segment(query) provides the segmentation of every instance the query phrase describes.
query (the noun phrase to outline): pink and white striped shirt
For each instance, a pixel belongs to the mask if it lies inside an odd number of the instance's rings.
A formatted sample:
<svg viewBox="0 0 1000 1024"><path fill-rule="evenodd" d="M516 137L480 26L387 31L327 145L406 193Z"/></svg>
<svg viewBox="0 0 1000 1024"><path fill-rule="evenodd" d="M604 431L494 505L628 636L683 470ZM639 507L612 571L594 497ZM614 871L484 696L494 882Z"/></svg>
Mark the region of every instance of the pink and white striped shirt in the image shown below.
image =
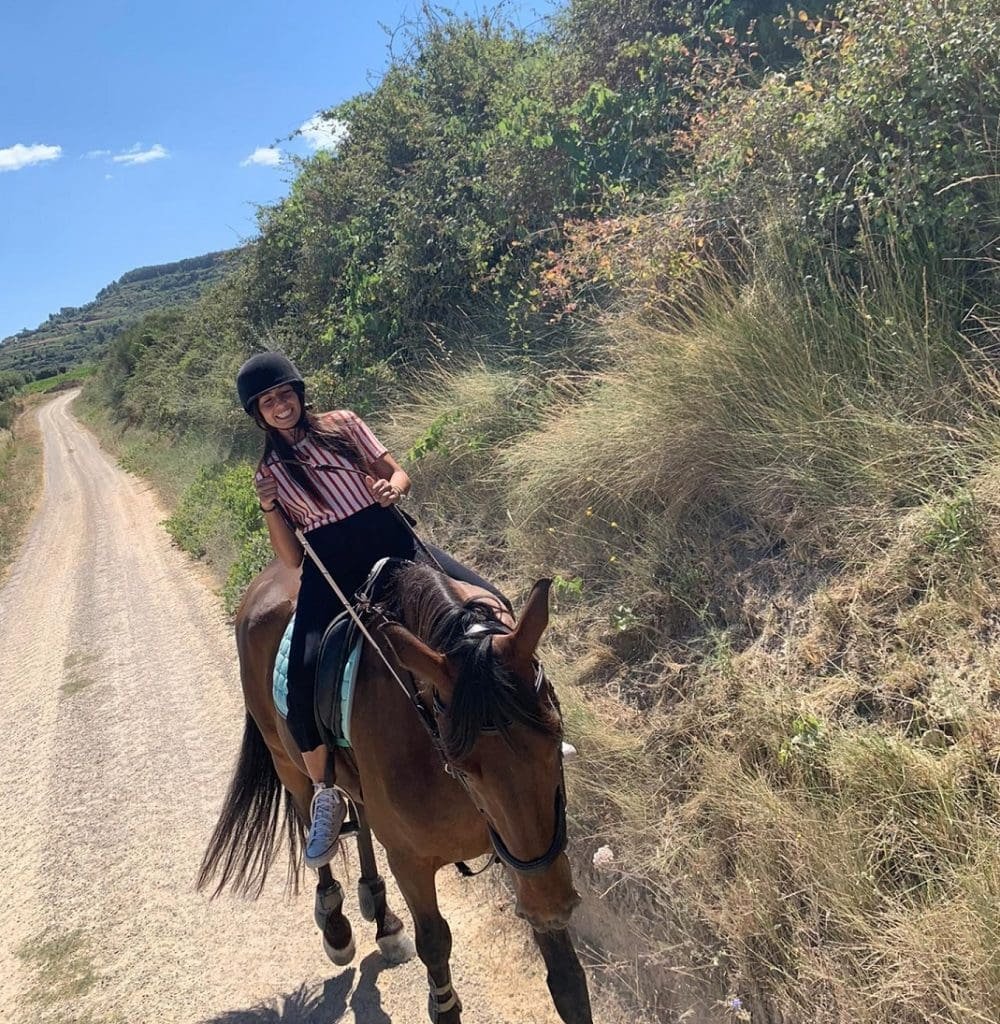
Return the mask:
<svg viewBox="0 0 1000 1024"><path fill-rule="evenodd" d="M297 460L305 464L303 469L323 499L319 501L296 481L285 464L280 463L278 453L273 453L255 475L258 481L269 475L277 481L278 497L289 516L305 533L342 520L372 505L377 504L357 470L347 459L308 438L292 446ZM336 426L349 435L368 464L367 471L387 450L360 417L351 410L338 410L321 415L325 425ZM317 466L336 467L336 471L310 469Z"/></svg>

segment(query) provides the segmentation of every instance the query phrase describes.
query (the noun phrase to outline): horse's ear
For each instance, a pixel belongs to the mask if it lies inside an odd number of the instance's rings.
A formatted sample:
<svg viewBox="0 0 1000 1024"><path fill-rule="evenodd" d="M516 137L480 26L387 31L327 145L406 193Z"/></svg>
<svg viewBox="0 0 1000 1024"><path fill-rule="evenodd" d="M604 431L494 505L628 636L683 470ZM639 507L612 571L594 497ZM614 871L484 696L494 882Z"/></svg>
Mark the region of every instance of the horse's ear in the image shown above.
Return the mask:
<svg viewBox="0 0 1000 1024"><path fill-rule="evenodd" d="M430 648L400 624L386 624L381 631L393 649L400 664L414 674L418 680L427 682L440 691L444 692L450 690L450 678L445 657Z"/></svg>
<svg viewBox="0 0 1000 1024"><path fill-rule="evenodd" d="M494 637L494 645L498 647L502 656L516 663L527 665L534 655L548 622L549 615L548 602L552 579L541 579L535 583L513 631L508 635Z"/></svg>

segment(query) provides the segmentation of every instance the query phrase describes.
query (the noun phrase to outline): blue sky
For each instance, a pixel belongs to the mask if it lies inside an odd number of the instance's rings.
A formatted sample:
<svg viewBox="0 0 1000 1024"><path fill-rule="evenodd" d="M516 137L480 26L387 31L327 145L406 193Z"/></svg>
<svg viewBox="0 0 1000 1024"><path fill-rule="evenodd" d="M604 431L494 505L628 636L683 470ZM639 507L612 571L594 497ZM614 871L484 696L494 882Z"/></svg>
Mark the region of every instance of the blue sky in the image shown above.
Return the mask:
<svg viewBox="0 0 1000 1024"><path fill-rule="evenodd" d="M0 65L0 338L39 324L61 307L88 303L99 289L134 267L167 262L237 245L255 236L255 208L284 196L293 171L276 150L303 155L325 140L320 136L282 141L320 112L364 90L382 74L388 59L386 27L394 28L415 17L419 4L400 0L310 0L304 3L252 0L236 3L136 0L37 0L33 3L4 3L0 19L5 56ZM520 25L537 27L553 6L550 0L510 0L507 11ZM483 3L454 0L448 6L457 11L482 11Z"/></svg>

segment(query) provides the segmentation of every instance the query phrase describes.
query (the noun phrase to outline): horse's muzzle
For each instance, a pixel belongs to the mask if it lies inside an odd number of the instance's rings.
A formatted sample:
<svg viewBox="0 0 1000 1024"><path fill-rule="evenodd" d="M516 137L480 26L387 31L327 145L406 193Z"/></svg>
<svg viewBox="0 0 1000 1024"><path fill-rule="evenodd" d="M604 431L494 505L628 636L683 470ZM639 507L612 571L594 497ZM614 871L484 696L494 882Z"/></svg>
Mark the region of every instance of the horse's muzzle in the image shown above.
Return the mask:
<svg viewBox="0 0 1000 1024"><path fill-rule="evenodd" d="M544 901L537 907L532 906L530 898L522 898L522 893L518 894L515 909L516 916L528 922L535 931L543 933L562 930L567 927L574 909L582 902L579 894L573 889L568 899L555 903L550 900Z"/></svg>

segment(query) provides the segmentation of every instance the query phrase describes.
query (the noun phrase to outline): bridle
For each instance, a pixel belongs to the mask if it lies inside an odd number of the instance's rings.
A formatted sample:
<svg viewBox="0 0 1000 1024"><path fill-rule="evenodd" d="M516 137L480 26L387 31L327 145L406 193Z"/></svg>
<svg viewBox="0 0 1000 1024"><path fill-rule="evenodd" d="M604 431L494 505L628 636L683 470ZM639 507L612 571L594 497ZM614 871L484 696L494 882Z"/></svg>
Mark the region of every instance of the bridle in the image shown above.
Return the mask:
<svg viewBox="0 0 1000 1024"><path fill-rule="evenodd" d="M437 714L447 714L448 709L435 690L433 700L433 710L427 709L414 685L409 693L421 722L427 731L442 762L444 771L461 783L467 794L485 821L495 858L514 871L523 874L537 873L549 867L565 850L567 843L567 827L564 767L560 750L560 779L555 792L555 828L553 837L546 851L535 859L521 860L511 852L472 790L467 774L449 758L437 721ZM540 694L547 680L541 663L536 661L535 692ZM492 632L491 627L478 622L467 630L465 636ZM498 732L497 726L484 727L481 732Z"/></svg>

